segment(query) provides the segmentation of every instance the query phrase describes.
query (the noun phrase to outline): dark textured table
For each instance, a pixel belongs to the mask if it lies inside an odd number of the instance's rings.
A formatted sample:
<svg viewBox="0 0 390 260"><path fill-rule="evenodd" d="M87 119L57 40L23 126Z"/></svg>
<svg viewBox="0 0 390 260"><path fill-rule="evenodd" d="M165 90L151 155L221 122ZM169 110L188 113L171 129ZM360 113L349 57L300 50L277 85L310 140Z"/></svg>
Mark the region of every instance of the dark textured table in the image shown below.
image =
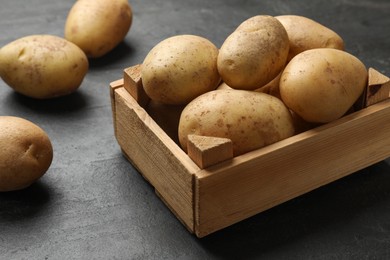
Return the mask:
<svg viewBox="0 0 390 260"><path fill-rule="evenodd" d="M384 161L206 237L200 240L189 233L155 194L153 189L137 172L123 156L114 136L108 83L122 77L122 69L141 62L150 49L161 40L176 34L195 34L208 38L219 46L238 24L249 17L259 14L300 14L314 19L337 31L345 40L347 50L358 57L369 67L373 67L390 76L390 4L389 0L267 1L201 0L197 1L165 0L150 1L132 0L134 16L132 28L123 43L105 57L90 61L90 69L79 90L72 95L54 100L38 101L18 95L0 81L0 115L13 115L31 120L43 128L51 138L54 149L54 160L47 174L29 188L18 192L0 193L0 259L247 259L314 259L390 259L390 158ZM74 1L68 0L2 0L0 6L0 47L20 37L32 34L50 34L62 36L66 17Z"/></svg>

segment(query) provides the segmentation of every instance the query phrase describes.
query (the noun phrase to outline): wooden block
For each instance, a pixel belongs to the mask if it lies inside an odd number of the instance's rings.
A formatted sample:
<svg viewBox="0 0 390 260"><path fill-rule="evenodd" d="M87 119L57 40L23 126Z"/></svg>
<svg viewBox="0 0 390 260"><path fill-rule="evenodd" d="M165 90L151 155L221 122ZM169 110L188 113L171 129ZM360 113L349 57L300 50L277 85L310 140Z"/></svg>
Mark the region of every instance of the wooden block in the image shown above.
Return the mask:
<svg viewBox="0 0 390 260"><path fill-rule="evenodd" d="M226 138L221 138L204 136L194 135L189 135L188 137L187 150L189 157L202 169L226 160L233 158L233 144L231 140Z"/></svg>
<svg viewBox="0 0 390 260"><path fill-rule="evenodd" d="M382 74L376 70L372 68L369 68L368 73L368 84L366 92L365 105L366 107L384 100L388 98L389 98L390 90L390 78Z"/></svg>
<svg viewBox="0 0 390 260"><path fill-rule="evenodd" d="M137 102L141 107L145 107L148 103L150 99L149 98L145 92L142 85L141 72L142 65L140 64L124 69L124 87L131 95Z"/></svg>
<svg viewBox="0 0 390 260"><path fill-rule="evenodd" d="M120 79L110 83L110 88L111 106L113 115L114 131L116 135L116 126L115 128L116 122L116 115L115 98L114 100L115 94L115 89L123 87L124 81L123 79Z"/></svg>

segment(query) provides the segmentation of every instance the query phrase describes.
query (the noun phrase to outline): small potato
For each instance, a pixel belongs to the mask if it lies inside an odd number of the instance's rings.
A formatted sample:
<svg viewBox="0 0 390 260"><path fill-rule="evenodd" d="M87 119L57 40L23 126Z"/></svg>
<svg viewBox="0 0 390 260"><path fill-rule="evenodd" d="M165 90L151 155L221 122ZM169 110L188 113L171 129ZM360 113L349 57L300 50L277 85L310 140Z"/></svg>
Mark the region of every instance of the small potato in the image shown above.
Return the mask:
<svg viewBox="0 0 390 260"><path fill-rule="evenodd" d="M275 18L271 16L259 15L248 19L241 24L237 28L231 35L227 37L220 49L218 57L218 70L223 81L231 87L237 89L253 90L261 87L273 80L283 69L286 63L289 49L289 41L287 33L282 24Z"/></svg>
<svg viewBox="0 0 390 260"><path fill-rule="evenodd" d="M281 22L287 31L290 43L289 53L288 58L288 62L296 55L306 50L317 48L332 48L337 49L344 50L344 42L342 38L335 32L321 24L311 19L302 16L292 15L283 15L274 17Z"/></svg>
<svg viewBox="0 0 390 260"><path fill-rule="evenodd" d="M0 76L6 83L16 91L22 94L33 98L42 99L52 98L67 95L79 88L88 70L88 60L83 51L74 44L60 37L49 35L31 35L16 40L6 45L0 49Z"/></svg>
<svg viewBox="0 0 390 260"><path fill-rule="evenodd" d="M18 117L4 116L0 116L0 192L11 191L26 188L46 173L51 164L53 156L53 149L49 138L45 132L40 127L29 121Z"/></svg>
<svg viewBox="0 0 390 260"><path fill-rule="evenodd" d="M89 58L97 58L106 54L116 47L125 37L131 27L132 21L132 9L127 0L77 0L68 14L65 25L65 38L79 46L86 54Z"/></svg>
<svg viewBox="0 0 390 260"><path fill-rule="evenodd" d="M356 57L344 51L328 48L319 48L305 51L295 56L286 67L281 76L279 88L282 100L287 106L306 121L317 123L326 123L332 121L341 117L349 110L365 89L367 82L367 70L363 63Z"/></svg>
<svg viewBox="0 0 390 260"><path fill-rule="evenodd" d="M166 39L157 44L147 55L144 60L141 72L141 76L144 89L146 93L151 99L164 104L179 105L184 105L203 93L213 90L218 86L220 79L217 68L217 61L218 49L214 44L205 38L193 35L178 35Z"/></svg>
<svg viewBox="0 0 390 260"><path fill-rule="evenodd" d="M180 118L178 131L180 144L183 150L187 151L187 145L188 135L193 134L207 136L227 138L231 139L233 143L233 154L236 156L260 148L291 136L294 134L294 130L292 118L288 109L281 100L267 94L250 91L230 89L222 89L208 92L195 99L186 106L183 111Z"/></svg>

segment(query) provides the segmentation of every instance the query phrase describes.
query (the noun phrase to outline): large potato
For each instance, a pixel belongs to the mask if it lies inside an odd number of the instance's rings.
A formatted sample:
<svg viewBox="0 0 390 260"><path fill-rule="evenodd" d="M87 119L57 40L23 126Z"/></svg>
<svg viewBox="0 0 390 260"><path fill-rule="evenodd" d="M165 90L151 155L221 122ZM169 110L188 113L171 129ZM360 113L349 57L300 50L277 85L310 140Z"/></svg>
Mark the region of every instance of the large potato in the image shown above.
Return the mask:
<svg viewBox="0 0 390 260"><path fill-rule="evenodd" d="M6 45L0 49L0 76L6 83L16 91L24 95L35 98L42 99L52 98L69 94L75 91L81 84L88 70L88 60L82 50L74 44L60 37L49 35L31 35L16 40Z"/></svg>
<svg viewBox="0 0 390 260"><path fill-rule="evenodd" d="M317 48L332 48L337 49L344 50L344 41L337 33L321 24L313 20L306 17L295 15L283 15L274 17L282 23L286 30L289 38L290 44L288 59L289 61L296 55L306 50Z"/></svg>
<svg viewBox="0 0 390 260"><path fill-rule="evenodd" d="M45 132L40 127L29 121L18 117L4 116L0 116L0 192L17 190L26 188L46 173L51 164L53 156L53 149L49 138Z"/></svg>
<svg viewBox="0 0 390 260"><path fill-rule="evenodd" d="M261 87L273 80L281 71L285 66L289 49L289 41L287 33L282 24L275 18L271 16L259 15L248 19L238 26L234 32L226 38L220 49L218 57L218 70L223 81L231 87L237 89L253 90Z"/></svg>
<svg viewBox="0 0 390 260"><path fill-rule="evenodd" d="M218 49L213 43L203 37L192 35L178 35L166 39L157 44L147 55L144 60L141 72L142 83L146 93L151 99L166 104L179 105L186 104L196 97L204 93L215 89L220 81L220 77L217 68L217 61Z"/></svg>
<svg viewBox="0 0 390 260"><path fill-rule="evenodd" d="M367 82L367 70L363 63L356 57L344 51L328 48L320 48L305 51L295 56L286 67L281 76L279 88L282 99L287 106L306 121L320 123L327 123L343 116L355 102L365 89Z"/></svg>
<svg viewBox="0 0 390 260"><path fill-rule="evenodd" d="M65 38L79 46L84 51L88 57L93 58L101 57L109 52L119 44L124 39L130 28L132 23L132 9L127 0L77 0L68 14L65 26Z"/></svg>
<svg viewBox="0 0 390 260"><path fill-rule="evenodd" d="M183 111L180 118L178 131L180 144L185 152L187 149L187 142L189 134L227 138L231 139L233 143L233 152L235 156L260 148L266 145L271 144L293 135L294 131L293 123L291 115L287 107L279 99L267 94L250 91L230 89L223 89L211 91L202 95L195 99L186 106Z"/></svg>

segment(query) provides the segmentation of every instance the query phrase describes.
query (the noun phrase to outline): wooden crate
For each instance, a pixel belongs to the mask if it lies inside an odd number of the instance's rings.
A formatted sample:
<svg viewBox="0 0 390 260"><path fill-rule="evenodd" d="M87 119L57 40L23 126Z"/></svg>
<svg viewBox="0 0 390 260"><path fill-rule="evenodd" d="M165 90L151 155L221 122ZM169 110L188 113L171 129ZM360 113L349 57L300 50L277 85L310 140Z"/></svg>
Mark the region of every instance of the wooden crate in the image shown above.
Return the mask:
<svg viewBox="0 0 390 260"><path fill-rule="evenodd" d="M374 104L347 115L338 120L312 129L265 147L215 164L202 169L179 147L171 128L162 125L164 121L150 115L148 109L148 99L143 92L138 65L125 70L124 78L111 83L111 96L115 135L124 154L128 159L154 188L158 195L185 226L198 237L202 237L240 221L331 182L390 157L390 111L389 82L380 77L369 86L363 98L372 96L375 100ZM378 94L384 93L385 100L378 98Z"/></svg>

